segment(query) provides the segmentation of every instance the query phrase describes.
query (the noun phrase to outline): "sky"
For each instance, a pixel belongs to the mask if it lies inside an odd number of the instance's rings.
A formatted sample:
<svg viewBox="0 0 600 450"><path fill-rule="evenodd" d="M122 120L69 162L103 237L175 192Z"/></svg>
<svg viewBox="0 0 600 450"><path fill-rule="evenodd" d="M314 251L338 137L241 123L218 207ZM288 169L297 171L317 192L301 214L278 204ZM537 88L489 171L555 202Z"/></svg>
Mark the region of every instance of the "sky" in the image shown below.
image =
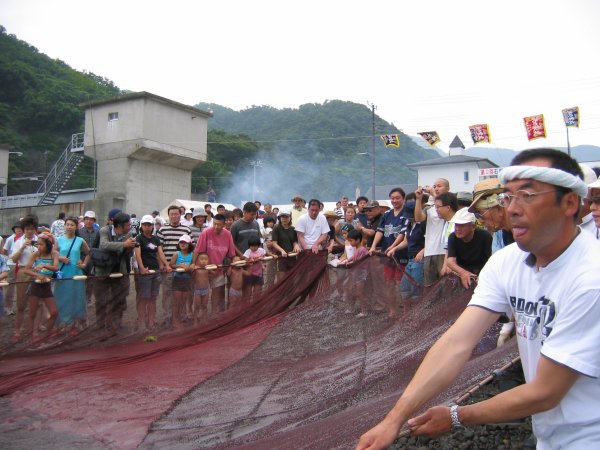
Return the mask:
<svg viewBox="0 0 600 450"><path fill-rule="evenodd" d="M376 106L376 114L411 136L423 131L437 131L443 141L437 146L445 151L456 134L470 147L469 125L488 123L494 147L520 149L542 146L566 146L566 134L561 109L578 106L582 125L569 131L571 146L583 144L600 145L600 0L509 0L497 1L445 0L345 1L331 0L276 1L258 0L182 1L126 0L0 0L0 26L52 58L60 59L76 70L85 70L110 79L122 90L147 91L191 106L204 101L240 110L257 104L285 108L336 99ZM548 138L528 142L522 117L544 114Z"/></svg>

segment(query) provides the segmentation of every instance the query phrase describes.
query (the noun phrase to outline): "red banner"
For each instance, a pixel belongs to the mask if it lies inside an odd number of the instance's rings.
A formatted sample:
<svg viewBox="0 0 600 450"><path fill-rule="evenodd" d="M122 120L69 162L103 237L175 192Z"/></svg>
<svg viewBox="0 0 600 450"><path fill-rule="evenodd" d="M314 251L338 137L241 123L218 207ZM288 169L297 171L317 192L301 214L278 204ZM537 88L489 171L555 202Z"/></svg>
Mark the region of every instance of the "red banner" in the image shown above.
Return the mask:
<svg viewBox="0 0 600 450"><path fill-rule="evenodd" d="M474 144L476 144L484 142L491 143L491 138L488 124L478 124L476 125L469 126L470 133Z"/></svg>
<svg viewBox="0 0 600 450"><path fill-rule="evenodd" d="M526 117L523 119L529 141L540 138L546 138L546 132L543 113L535 116Z"/></svg>

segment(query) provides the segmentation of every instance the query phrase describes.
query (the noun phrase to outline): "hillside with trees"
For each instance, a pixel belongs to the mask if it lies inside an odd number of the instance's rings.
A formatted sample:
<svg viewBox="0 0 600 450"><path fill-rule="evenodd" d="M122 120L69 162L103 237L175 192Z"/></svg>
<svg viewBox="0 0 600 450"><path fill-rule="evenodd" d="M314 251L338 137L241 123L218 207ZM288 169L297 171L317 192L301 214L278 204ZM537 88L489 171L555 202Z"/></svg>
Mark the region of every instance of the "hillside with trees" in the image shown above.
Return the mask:
<svg viewBox="0 0 600 450"><path fill-rule="evenodd" d="M51 167L69 142L72 133L83 132L84 114L79 104L86 101L116 96L121 92L110 80L94 74L75 71L63 61L52 59L41 53L34 47L12 35L7 34L5 28L0 26L0 143L10 146L16 151L24 152L22 157L10 157L10 178L42 177ZM92 185L93 165L88 159L80 168L71 183L72 188L90 187ZM9 186L9 195L31 192L37 188L40 182L26 181L10 181Z"/></svg>
<svg viewBox="0 0 600 450"><path fill-rule="evenodd" d="M239 112L213 103L201 103L195 106L201 109L212 111L214 116L209 122L209 129L247 135L257 143L258 150L252 161L261 161L256 170L256 197L277 202L287 202L294 193L328 199L338 198L342 195L353 197L357 184L363 194L371 186L372 112L368 106L346 101L332 100L319 104L306 104L296 108L277 109L269 106L253 106ZM375 139L376 185L384 185L415 182L417 174L407 168L405 164L440 157L434 149L424 149L397 128L376 115L375 119L376 133ZM242 186L249 192L246 198L250 198L252 190L249 186L255 170L249 159L245 165L241 164L235 176L237 186ZM380 137L384 134L400 134L400 147L385 147ZM229 199L225 185L220 190ZM218 181L215 189L219 192Z"/></svg>
<svg viewBox="0 0 600 450"><path fill-rule="evenodd" d="M368 106L332 99L321 104L307 104L295 109L278 109L268 106L256 106L238 111L214 104L199 103L196 107L213 110L214 116L209 122L207 163L195 169L192 175L192 193L204 193L211 184L222 201L238 202L252 197L253 187L257 197L274 202L287 202L293 193L330 199L344 195L353 196L357 184L364 193L371 184L371 111ZM84 131L84 113L81 103L114 97L125 93L106 78L92 73L76 71L63 61L50 58L0 26L0 143L22 153L23 157L11 156L9 163L9 196L34 192L47 172L66 147L72 134ZM378 185L415 181L416 175L405 167L407 163L438 157L436 152L418 146L393 125L376 116L376 177ZM67 187L71 189L93 187L93 161L87 157ZM379 134L400 134L401 146L384 148ZM14 181L15 178L39 180Z"/></svg>

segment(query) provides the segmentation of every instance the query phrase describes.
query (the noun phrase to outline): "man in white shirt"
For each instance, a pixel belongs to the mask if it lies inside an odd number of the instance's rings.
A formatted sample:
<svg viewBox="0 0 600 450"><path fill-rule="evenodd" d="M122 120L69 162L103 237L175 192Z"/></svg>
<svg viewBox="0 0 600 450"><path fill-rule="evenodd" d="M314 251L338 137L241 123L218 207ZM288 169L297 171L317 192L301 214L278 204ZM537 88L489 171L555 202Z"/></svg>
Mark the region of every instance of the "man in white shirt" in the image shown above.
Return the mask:
<svg viewBox="0 0 600 450"><path fill-rule="evenodd" d="M424 253L424 282L425 286L429 286L433 284L440 278L445 258L445 250L442 239L442 235L444 231L445 220L439 216L434 204L435 199L441 194L450 190L449 181L442 178L436 179L432 187L419 187L415 193L416 197L415 211L414 213L416 222L426 222L426 230ZM428 204L422 205L422 194L426 191L430 194Z"/></svg>
<svg viewBox="0 0 600 450"><path fill-rule="evenodd" d="M300 217L295 227L298 237L298 241L302 250L311 251L317 253L321 250L328 236L329 230L329 225L324 215L319 213L320 209L320 201L316 199L310 199L308 206L308 213Z"/></svg>
<svg viewBox="0 0 600 450"><path fill-rule="evenodd" d="M522 152L499 175L505 190L498 201L509 217L516 242L495 253L481 272L478 285L469 305L455 323L431 348L414 377L385 419L361 437L357 449L385 449L395 440L403 424L407 423L413 435L439 436L455 427L510 421L531 415L539 450L565 448L579 450L597 448L600 441L600 310L600 246L589 233L582 232L576 222L582 198L588 193L577 163L565 153L551 149L535 149ZM515 315L518 342L526 383L481 402L465 406L435 406L416 418L409 419L425 403L446 388L457 377L486 330L494 323L502 312Z"/></svg>

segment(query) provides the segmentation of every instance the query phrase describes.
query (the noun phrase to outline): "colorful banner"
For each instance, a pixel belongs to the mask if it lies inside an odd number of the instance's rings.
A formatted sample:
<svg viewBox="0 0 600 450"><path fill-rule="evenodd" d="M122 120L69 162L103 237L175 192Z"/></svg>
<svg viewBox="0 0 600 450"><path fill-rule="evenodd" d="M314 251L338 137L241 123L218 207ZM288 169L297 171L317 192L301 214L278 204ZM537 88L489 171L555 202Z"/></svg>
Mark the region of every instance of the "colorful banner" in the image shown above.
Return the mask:
<svg viewBox="0 0 600 450"><path fill-rule="evenodd" d="M474 144L477 144L483 142L491 143L491 138L488 124L478 124L476 125L469 126L470 133Z"/></svg>
<svg viewBox="0 0 600 450"><path fill-rule="evenodd" d="M400 143L399 136L398 134L395 134L391 135L382 135L380 136L383 141L384 141L385 147L394 146L396 147L400 147Z"/></svg>
<svg viewBox="0 0 600 450"><path fill-rule="evenodd" d="M546 132L543 113L535 116L526 117L523 119L529 141L540 138L546 138Z"/></svg>
<svg viewBox="0 0 600 450"><path fill-rule="evenodd" d="M431 131L429 132L422 132L416 133L419 135L427 142L432 146L434 146L439 142L441 141L437 132L435 131Z"/></svg>
<svg viewBox="0 0 600 450"><path fill-rule="evenodd" d="M567 108L562 110L562 112L566 128L567 127L579 127L579 107L573 107L571 108Z"/></svg>

